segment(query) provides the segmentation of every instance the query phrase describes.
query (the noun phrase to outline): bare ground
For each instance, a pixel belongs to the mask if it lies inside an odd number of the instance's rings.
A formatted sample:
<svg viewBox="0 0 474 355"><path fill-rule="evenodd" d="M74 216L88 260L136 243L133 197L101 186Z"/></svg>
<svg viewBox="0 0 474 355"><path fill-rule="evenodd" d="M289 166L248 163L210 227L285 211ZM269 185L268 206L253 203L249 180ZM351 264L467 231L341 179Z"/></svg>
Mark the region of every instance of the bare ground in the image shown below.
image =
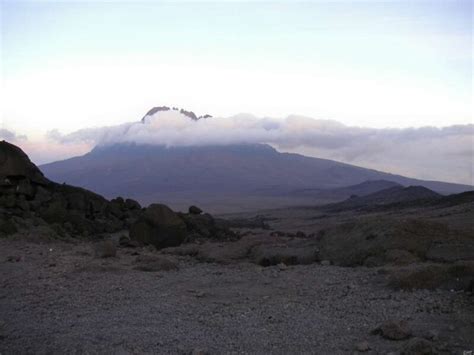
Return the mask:
<svg viewBox="0 0 474 355"><path fill-rule="evenodd" d="M34 242L22 240L2 239L0 243L0 354L32 353L36 354L97 353L169 353L173 354L204 353L296 354L300 353L333 354L353 353L358 342L367 341L371 349L366 353L383 354L402 351L408 340L392 341L370 333L373 329L386 320L407 320L414 336L428 338L440 353L457 354L474 349L474 299L470 293L443 291L395 291L387 287L384 273L375 268L345 268L315 264L283 267L275 266L265 268L249 263L239 263L228 265L200 263L189 257L166 256L180 265L177 271L144 272L135 269L136 255L158 255L152 249L119 249L117 256L105 259L94 258L92 243L52 242Z"/></svg>

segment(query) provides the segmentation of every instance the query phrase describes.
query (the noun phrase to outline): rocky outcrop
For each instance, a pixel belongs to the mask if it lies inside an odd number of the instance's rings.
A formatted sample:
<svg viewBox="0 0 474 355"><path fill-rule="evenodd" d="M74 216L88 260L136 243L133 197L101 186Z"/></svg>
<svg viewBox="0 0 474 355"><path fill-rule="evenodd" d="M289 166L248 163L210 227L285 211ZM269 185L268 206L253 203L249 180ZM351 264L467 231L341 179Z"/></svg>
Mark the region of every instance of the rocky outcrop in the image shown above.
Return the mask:
<svg viewBox="0 0 474 355"><path fill-rule="evenodd" d="M0 234L7 235L12 234L24 228L28 228L32 225L48 224L57 232L62 235L79 236L85 237L107 232L112 232L128 228L139 215L141 208L136 201L119 198L109 201L99 195L87 190L63 184L58 184L47 179L21 149L3 140L0 144Z"/></svg>
<svg viewBox="0 0 474 355"><path fill-rule="evenodd" d="M3 140L0 144L0 185L3 193L7 192L11 187L16 191L14 192L24 193L28 195L32 195L33 189L32 184L46 185L51 183L49 180L45 178L41 171L33 164L25 153L18 147Z"/></svg>

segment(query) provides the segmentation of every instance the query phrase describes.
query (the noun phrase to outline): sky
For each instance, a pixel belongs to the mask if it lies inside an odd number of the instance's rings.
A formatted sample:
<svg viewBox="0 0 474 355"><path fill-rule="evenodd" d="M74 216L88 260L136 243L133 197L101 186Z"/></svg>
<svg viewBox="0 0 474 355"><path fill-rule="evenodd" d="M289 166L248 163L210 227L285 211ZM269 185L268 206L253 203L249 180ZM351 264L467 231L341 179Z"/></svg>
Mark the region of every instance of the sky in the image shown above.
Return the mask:
<svg viewBox="0 0 474 355"><path fill-rule="evenodd" d="M52 138L51 130L65 136L83 129L118 125L139 120L153 106L175 106L221 118L235 117L240 113L248 113L264 119L270 117L284 120L293 115L335 121L347 127L374 129L384 133L388 129L427 131L422 127L434 127L441 132L443 127L472 124L472 6L470 1L401 0L397 1L278 1L163 2L147 0L137 1L44 1L0 0L1 42L0 134L17 142L39 163L83 153L90 148L90 140L66 144ZM295 151L311 155L327 154L313 144L302 144L290 147ZM463 177L449 176L450 181L472 180L472 164L463 164ZM471 145L459 144L457 150L472 159L472 133L466 133ZM346 161L356 153L342 154L340 149L333 148L331 155ZM369 159L357 163L370 167L381 165ZM398 157L399 164L387 168L403 172L402 158ZM448 166L441 160L438 165L440 173ZM425 174L422 167L412 173L418 176Z"/></svg>

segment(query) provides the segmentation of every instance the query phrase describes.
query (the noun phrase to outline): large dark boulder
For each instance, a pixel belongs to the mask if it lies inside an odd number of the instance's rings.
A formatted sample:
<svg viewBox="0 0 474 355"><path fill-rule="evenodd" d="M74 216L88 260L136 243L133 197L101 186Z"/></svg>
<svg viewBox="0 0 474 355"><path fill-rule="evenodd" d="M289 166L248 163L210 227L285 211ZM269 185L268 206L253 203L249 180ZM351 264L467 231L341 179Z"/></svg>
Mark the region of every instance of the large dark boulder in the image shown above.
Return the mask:
<svg viewBox="0 0 474 355"><path fill-rule="evenodd" d="M191 206L190 206L188 210L189 214L199 215L200 214L203 212L200 208L194 205L193 205Z"/></svg>
<svg viewBox="0 0 474 355"><path fill-rule="evenodd" d="M0 141L0 180L2 184L8 183L20 179L27 179L33 183L46 185L51 182L47 179L46 179L40 170L33 164L25 153L18 147L5 141Z"/></svg>
<svg viewBox="0 0 474 355"><path fill-rule="evenodd" d="M144 211L135 223L133 223L130 229L130 238L146 244L154 245L158 249L180 245L185 239L187 234L186 225L182 219L166 205L158 204L152 204Z"/></svg>

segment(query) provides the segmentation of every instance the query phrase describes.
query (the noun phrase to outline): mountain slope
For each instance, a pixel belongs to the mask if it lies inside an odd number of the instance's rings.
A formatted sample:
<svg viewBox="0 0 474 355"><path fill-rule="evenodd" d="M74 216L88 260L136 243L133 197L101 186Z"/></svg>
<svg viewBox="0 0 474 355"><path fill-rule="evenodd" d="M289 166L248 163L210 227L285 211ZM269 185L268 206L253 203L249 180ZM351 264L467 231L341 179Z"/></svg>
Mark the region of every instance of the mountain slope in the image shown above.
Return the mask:
<svg viewBox="0 0 474 355"><path fill-rule="evenodd" d="M439 182L421 181L324 159L313 158L295 154L281 153L266 144L248 145L175 147L128 144L118 144L109 146L97 147L86 155L40 166L46 176L53 180L81 186L92 190L111 198L119 195L134 198L145 204L154 201L163 201L179 208L179 201L184 200L210 205L219 200L219 205L228 205L243 199L253 200L262 196L268 199L286 197L279 205L300 203L304 200L314 202L314 198L307 196L301 199L288 198L291 191L305 189L332 189L361 183L368 180L385 180L404 185L421 185L443 193L451 193L469 190L467 186ZM278 207L272 203L259 203L257 208Z"/></svg>

